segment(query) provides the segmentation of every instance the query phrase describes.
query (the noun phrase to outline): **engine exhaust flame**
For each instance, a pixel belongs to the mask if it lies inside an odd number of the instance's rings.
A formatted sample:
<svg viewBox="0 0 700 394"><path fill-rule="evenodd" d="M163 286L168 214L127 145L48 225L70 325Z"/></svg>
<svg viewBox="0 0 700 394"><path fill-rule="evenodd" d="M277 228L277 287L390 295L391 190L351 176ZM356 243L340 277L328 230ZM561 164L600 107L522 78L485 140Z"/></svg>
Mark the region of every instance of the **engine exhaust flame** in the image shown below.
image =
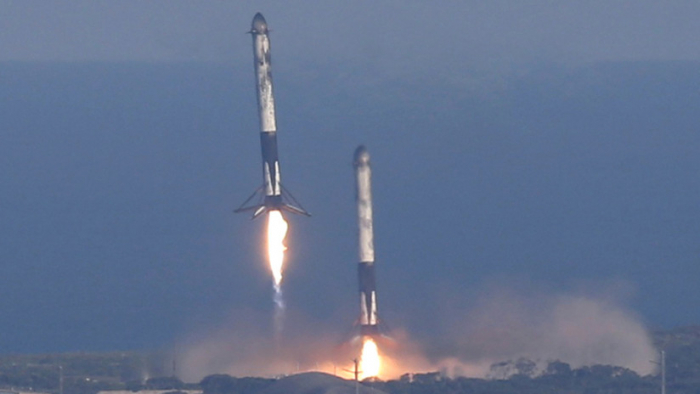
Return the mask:
<svg viewBox="0 0 700 394"><path fill-rule="evenodd" d="M363 345L360 360L360 364L359 368L360 372L360 378L364 379L372 377L378 377L381 369L381 360L376 343L371 337L363 337Z"/></svg>
<svg viewBox="0 0 700 394"><path fill-rule="evenodd" d="M269 212L268 219L267 239L268 243L268 255L270 267L273 275L275 289L278 290L281 284L284 259L284 254L286 249L284 242L288 228L288 224L284 219L280 211L274 210Z"/></svg>
<svg viewBox="0 0 700 394"><path fill-rule="evenodd" d="M284 240L288 229L288 224L284 219L280 211L274 210L269 212L268 219L268 239L268 255L270 267L273 275L274 282L273 286L274 290L273 300L275 304L274 321L274 329L277 339L279 339L283 330L284 320L284 309L285 307L283 298L281 285L285 250Z"/></svg>

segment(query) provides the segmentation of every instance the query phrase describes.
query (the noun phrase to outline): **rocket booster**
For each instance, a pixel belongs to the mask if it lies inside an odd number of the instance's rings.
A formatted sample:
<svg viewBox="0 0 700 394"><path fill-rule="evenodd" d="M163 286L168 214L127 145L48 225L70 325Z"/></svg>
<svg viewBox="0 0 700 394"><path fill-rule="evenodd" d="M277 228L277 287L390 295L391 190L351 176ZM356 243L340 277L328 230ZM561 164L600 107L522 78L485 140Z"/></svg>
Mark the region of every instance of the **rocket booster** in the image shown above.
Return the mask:
<svg viewBox="0 0 700 394"><path fill-rule="evenodd" d="M310 216L287 190L282 185L280 179L280 168L277 145L277 132L272 80L269 32L268 26L262 14L257 13L253 19L250 34L252 35L258 108L260 125L260 137L262 156L262 167L263 183L235 212L253 211L253 219L270 210L284 210L294 213ZM257 196L259 197L257 203L250 205L246 205Z"/></svg>
<svg viewBox="0 0 700 394"><path fill-rule="evenodd" d="M372 203L370 156L366 148L361 145L356 150L354 154L354 165L356 180L356 196L358 220L359 263L358 269L360 304L360 335L377 336L379 331L374 262L375 258L374 253Z"/></svg>
<svg viewBox="0 0 700 394"><path fill-rule="evenodd" d="M276 133L276 123L272 82L271 64L270 43L267 24L262 14L257 13L252 22L250 33L253 39L254 62L256 79L257 94L261 133L265 133L272 134Z"/></svg>

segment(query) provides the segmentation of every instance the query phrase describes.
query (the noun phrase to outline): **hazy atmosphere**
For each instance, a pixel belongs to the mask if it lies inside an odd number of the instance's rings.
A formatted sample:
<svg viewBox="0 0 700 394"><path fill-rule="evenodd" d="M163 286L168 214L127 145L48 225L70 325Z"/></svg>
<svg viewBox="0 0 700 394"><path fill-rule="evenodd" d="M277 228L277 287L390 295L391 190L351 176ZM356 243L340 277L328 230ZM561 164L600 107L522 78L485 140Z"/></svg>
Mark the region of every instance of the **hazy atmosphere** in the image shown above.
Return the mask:
<svg viewBox="0 0 700 394"><path fill-rule="evenodd" d="M362 143L372 156L379 315L405 346L394 351L403 368L449 369L450 373L484 376L491 363L525 355L541 360L562 359L575 365L606 362L650 374L655 353L649 331L700 323L699 253L700 95L700 3L675 1L477 2L359 1L252 2L140 1L0 1L0 237L0 349L1 353L166 349L181 360L187 378L198 379L208 373L271 373L324 359L349 336L357 316L357 231L352 153ZM313 216L291 217L284 287L288 314L281 348L271 348L271 284L263 254L264 222L231 212L260 184L260 150L250 30L251 19L259 10L269 22L283 183ZM275 354L280 364L240 356Z"/></svg>

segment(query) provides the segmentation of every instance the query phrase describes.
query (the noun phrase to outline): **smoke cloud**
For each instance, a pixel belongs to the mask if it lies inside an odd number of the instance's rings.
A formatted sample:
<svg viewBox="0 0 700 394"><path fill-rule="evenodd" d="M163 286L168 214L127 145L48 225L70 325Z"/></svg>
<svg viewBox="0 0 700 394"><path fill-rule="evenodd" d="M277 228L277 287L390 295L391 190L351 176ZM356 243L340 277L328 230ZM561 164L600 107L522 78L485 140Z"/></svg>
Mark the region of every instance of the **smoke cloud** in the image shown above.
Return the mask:
<svg viewBox="0 0 700 394"><path fill-rule="evenodd" d="M596 294L545 294L490 287L466 308L459 298L442 306L442 317L434 321L435 329L431 335L411 337L404 329L394 329L388 337L377 340L382 360L382 379L393 379L405 374L440 371L449 376L488 377L505 377L491 369L494 364L523 358L534 361L541 370L550 362L556 360L570 364L572 368L599 364L625 367L641 375L653 374L656 366L649 361L657 358L650 336L639 318L625 306L619 291L601 291ZM186 341L178 357L183 380L196 381L209 374L226 373L235 376L276 376L308 371L321 371L351 379L354 359L359 355L360 343L350 335L344 336L335 329L296 315L296 319L291 319L283 337L273 340L274 334L259 328L270 326L269 317L255 312L238 313L222 327Z"/></svg>
<svg viewBox="0 0 700 394"><path fill-rule="evenodd" d="M311 321L306 317L287 310L285 329L282 333L278 332L275 321L270 321L270 316L259 312L247 310L235 313L220 327L210 330L205 330L181 342L177 354L181 377L184 381L195 382L208 375L222 373L240 377L249 376L274 377L309 371L321 371L349 378L349 372L343 371L351 369L354 349L345 345L340 336L331 334L335 331L318 322Z"/></svg>
<svg viewBox="0 0 700 394"><path fill-rule="evenodd" d="M601 291L597 294L537 294L493 287L477 299L473 307L455 313L445 321L444 339L439 341L426 340L426 354L435 366L452 375L488 376L492 364L499 362L524 358L544 364L557 360L568 363L574 368L596 364L622 366L642 375L654 373L655 365L649 361L658 358L650 336L641 320L625 306L619 291L615 289Z"/></svg>

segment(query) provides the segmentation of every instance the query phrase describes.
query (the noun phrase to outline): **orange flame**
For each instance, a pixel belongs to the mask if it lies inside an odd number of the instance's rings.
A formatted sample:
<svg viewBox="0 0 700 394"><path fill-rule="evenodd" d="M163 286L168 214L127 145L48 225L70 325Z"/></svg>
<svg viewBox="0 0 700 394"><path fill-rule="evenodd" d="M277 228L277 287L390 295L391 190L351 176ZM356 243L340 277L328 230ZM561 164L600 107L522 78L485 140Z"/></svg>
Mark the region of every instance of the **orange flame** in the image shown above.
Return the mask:
<svg viewBox="0 0 700 394"><path fill-rule="evenodd" d="M270 266L273 276L276 288L278 288L282 280L282 275L284 259L284 255L286 248L284 241L288 228L288 224L284 219L280 211L274 210L269 212L268 219L267 239L268 241L268 254Z"/></svg>
<svg viewBox="0 0 700 394"><path fill-rule="evenodd" d="M371 377L376 377L380 374L381 366L381 360L377 345L373 339L369 337L363 337L363 345L360 360L360 378L363 379Z"/></svg>

